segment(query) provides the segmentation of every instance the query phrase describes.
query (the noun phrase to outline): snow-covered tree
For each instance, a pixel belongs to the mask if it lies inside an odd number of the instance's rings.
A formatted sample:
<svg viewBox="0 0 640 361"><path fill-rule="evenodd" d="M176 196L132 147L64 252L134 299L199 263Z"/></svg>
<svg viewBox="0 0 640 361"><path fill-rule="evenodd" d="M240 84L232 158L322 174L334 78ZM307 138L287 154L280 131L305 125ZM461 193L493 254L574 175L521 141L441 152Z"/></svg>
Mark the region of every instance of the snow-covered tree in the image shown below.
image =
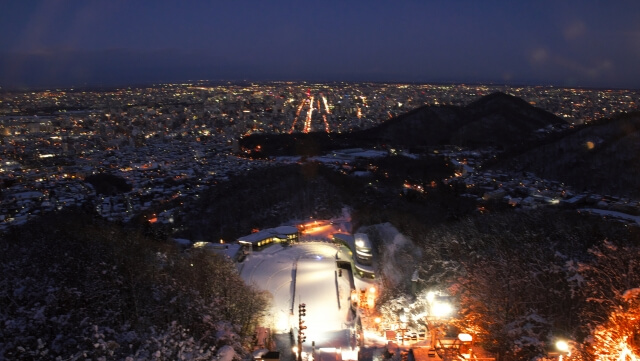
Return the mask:
<svg viewBox="0 0 640 361"><path fill-rule="evenodd" d="M506 359L526 359L544 356L551 348L555 338L559 336L569 337L578 326L578 314L581 303L569 280L579 278L575 265L585 254L584 245L593 243L598 234L598 228L582 219L556 212L533 212L525 214L511 213L472 217L432 228L425 233L421 242L423 259L418 268L418 294L425 289L448 289L458 302L458 317L454 322L460 330L474 335L477 342L488 350L499 354ZM568 217L564 222L556 222L560 216Z"/></svg>
<svg viewBox="0 0 640 361"><path fill-rule="evenodd" d="M634 243L616 242L606 240L600 245L592 247L589 251L593 257L590 261L581 264L579 270L581 276L583 296L587 302L582 313L582 318L585 325L589 327L592 336L587 344L585 351L599 359L605 360L609 357L622 360L634 360L640 358L640 261L637 257L640 253L640 246Z"/></svg>
<svg viewBox="0 0 640 361"><path fill-rule="evenodd" d="M43 359L78 360L90 359L101 360L204 360L219 356L222 350L227 350L224 356L239 359L248 353L246 348L255 324L259 321L266 306L266 297L243 283L231 261L203 252L181 252L169 243L151 239L133 230L72 212L48 217L5 235L0 240L0 322L0 359L23 360Z"/></svg>

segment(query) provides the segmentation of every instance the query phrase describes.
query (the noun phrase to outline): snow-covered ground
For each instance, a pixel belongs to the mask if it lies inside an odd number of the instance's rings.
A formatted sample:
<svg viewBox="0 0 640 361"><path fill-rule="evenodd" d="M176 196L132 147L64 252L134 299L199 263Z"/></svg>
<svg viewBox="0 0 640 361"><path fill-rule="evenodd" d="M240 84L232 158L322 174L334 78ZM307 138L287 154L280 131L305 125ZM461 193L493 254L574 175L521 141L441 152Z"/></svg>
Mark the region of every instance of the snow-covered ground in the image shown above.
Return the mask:
<svg viewBox="0 0 640 361"><path fill-rule="evenodd" d="M603 217L609 217L626 221L637 224L640 224L640 216L636 216L621 212L614 211L601 209L591 208L583 208L578 210L581 212L591 213L599 215Z"/></svg>
<svg viewBox="0 0 640 361"><path fill-rule="evenodd" d="M324 352L328 358L334 357L335 348L347 352L355 350L356 342L355 326L350 307L352 286L357 290L367 290L372 286L378 288L377 281L353 277L350 270L342 270L342 276L338 271L335 257L339 254L342 261L349 252L346 247L332 243L332 235L336 233L352 233L350 216L346 208L341 217L326 221L307 220L305 229L300 238L301 242L288 247L276 244L250 254L243 262L238 264L241 276L246 282L270 293L272 297L268 323L275 334L287 334L292 330L297 340L299 304L304 303L306 307L305 323L307 340L303 345L303 351L310 352L312 343L315 342L316 358ZM387 343L379 333L365 331L365 346L381 346ZM398 232L391 226L386 224L379 227L378 232L394 239ZM369 324L372 320L363 320L363 324Z"/></svg>
<svg viewBox="0 0 640 361"><path fill-rule="evenodd" d="M241 275L246 282L271 293L273 297L269 313L272 329L277 333L287 333L292 329L297 336L299 303L307 304L305 320L307 340L304 349L311 348L311 342L315 341L316 347L346 347L350 345L350 334L351 322L349 310L350 284L347 272L343 272L343 276L338 276L336 261L338 246L327 242L318 241L299 243L286 248L276 243L260 251L254 252L247 257L243 263L239 264Z"/></svg>

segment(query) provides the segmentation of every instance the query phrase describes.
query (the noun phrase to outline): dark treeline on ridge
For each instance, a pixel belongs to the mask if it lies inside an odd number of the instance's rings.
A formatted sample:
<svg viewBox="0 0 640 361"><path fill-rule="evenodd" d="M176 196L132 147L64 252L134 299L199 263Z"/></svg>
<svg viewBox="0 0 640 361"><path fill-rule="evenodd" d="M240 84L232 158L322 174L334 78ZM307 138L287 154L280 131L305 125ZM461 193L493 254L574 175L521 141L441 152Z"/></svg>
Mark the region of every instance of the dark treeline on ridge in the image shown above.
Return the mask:
<svg viewBox="0 0 640 361"><path fill-rule="evenodd" d="M129 360L170 359L208 360L223 351L244 356L256 323L260 320L267 304L267 297L245 284L230 261L203 251L181 252L172 244L144 233L140 230L109 223L77 210L46 216L6 234L0 242L0 322L4 325L0 329L0 359L23 360L46 359L125 359Z"/></svg>
<svg viewBox="0 0 640 361"><path fill-rule="evenodd" d="M446 218L472 211L475 207L469 202L457 200L454 193L441 185L441 179L451 174L452 170L441 159L431 158L412 159L405 157L394 156L356 162L351 170L372 169L372 176L352 176L347 172L335 170L320 163L310 162L271 167L236 176L204 192L176 222L184 226L176 235L190 239L216 242L221 239L234 241L238 236L249 234L253 228L266 228L293 221L305 220L310 218L324 219L341 214L343 207L347 206L359 215L355 225L376 223L393 217L400 223L404 217L419 217L430 221L426 223L435 223ZM429 184L434 181L434 188L425 194L402 194L397 192L408 178Z"/></svg>

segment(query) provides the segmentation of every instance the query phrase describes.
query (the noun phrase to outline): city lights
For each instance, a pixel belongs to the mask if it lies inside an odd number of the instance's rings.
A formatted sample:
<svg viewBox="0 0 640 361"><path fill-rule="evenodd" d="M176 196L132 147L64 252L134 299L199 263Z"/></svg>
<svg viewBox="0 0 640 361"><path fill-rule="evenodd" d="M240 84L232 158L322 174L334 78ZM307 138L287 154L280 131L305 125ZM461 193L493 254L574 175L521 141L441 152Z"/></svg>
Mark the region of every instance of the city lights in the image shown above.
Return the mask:
<svg viewBox="0 0 640 361"><path fill-rule="evenodd" d="M191 200L208 199L203 192L248 172L295 164L320 164L340 176L366 175L363 182L374 195L390 188L395 199L415 198L425 202L444 187L453 194L475 202L470 211L484 215L492 212L492 203L501 202L518 209L537 209L547 205L575 209L637 225L637 202L627 197L597 194L572 188L561 181L549 181L523 171L501 174L494 169L484 171L482 161L499 159L500 152L491 147L477 151L455 146L402 147L396 144L333 151L313 157L269 155L269 142L249 143L242 135L322 132L340 134L371 128L410 110L427 105L442 105L438 109L467 105L485 94L496 91L516 94L527 103L543 108L576 125L636 109L640 101L638 91L566 88L412 84L271 82L245 84L214 84L196 82L136 88L66 92L18 92L0 94L0 133L3 148L0 232L22 225L48 212L86 205L96 216L120 224L135 223L137 216L146 215L145 228L165 227L174 232L184 223ZM390 291L377 288L368 282L356 285L354 296L339 302L339 309L358 308L363 325L379 332L408 330L402 341L414 342L410 334L422 332L424 344L434 347L445 326L451 326L465 309L446 285L431 285L423 278L424 268L412 279L418 291L427 284L435 290L417 298L418 312L400 307L383 310ZM349 240L355 261L348 265L349 253L339 249L329 255L310 252L306 260L330 263L334 268L329 274L307 275L309 282L327 278L345 283L352 268L356 277L366 275L359 267L370 261L376 249L369 240L355 237ZM381 184L397 176L371 159L388 156L392 161L424 157L445 160L449 178L432 180L398 178L394 185ZM608 326L601 334L595 354L620 360L638 360L632 335L617 336ZM298 304L297 334L292 331L297 357L303 356L302 343L316 341L314 323L322 311L307 299L315 314L306 315L305 304ZM351 228L317 220L304 223L297 218L296 234L308 242L326 233L349 233ZM201 240L210 235L211 242L188 241L184 246L218 251L237 245L233 234L207 234L206 227ZM120 191L109 189L100 194L87 178L108 172L130 188ZM273 320L274 329L296 329L295 297L284 308L285 317ZM575 143L582 153L597 154L607 143L595 136L582 138ZM560 352L560 358L576 357L577 341L559 341L542 352ZM574 125L565 123L560 127L544 127L535 132L541 137L548 133L558 137ZM459 342L484 341L482 333L458 333ZM292 271L287 279L273 288L289 290ZM254 244L261 248L276 242L276 236ZM279 216L286 212L270 203L267 210ZM258 204L256 192L246 197ZM339 291L350 295L348 285ZM626 216L617 210L632 209ZM463 331L477 332L473 325ZM232 192L245 192L237 186Z"/></svg>

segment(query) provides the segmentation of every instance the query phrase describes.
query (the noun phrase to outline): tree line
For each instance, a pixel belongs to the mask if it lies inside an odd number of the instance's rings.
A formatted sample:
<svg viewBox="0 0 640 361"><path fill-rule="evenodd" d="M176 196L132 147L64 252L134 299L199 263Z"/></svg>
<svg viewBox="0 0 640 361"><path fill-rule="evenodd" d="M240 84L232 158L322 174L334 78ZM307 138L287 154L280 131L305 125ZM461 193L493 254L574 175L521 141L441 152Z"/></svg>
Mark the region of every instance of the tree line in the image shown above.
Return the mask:
<svg viewBox="0 0 640 361"><path fill-rule="evenodd" d="M411 270L417 274L417 289L412 294L409 274L403 284L389 284L379 309L399 310L397 294L403 295L404 308L423 304L427 291L440 290L452 296L457 306L455 316L448 321L458 331L472 334L477 345L497 356L501 360L533 360L543 358L554 349L554 342L559 339L570 340L573 360L592 360L605 355L618 355L622 352L640 353L640 320L637 316L640 302L640 271L638 257L640 253L640 236L638 228L580 215L575 211L551 209L526 212L504 212L481 215L471 215L455 221L429 227L404 225L403 233L410 234L418 250L404 254L415 266Z"/></svg>
<svg viewBox="0 0 640 361"><path fill-rule="evenodd" d="M11 231L0 239L0 322L0 359L24 360L45 359L75 360L81 359L145 360L151 358L161 360L189 359L194 360L209 360L223 350L234 353L237 359L246 355L254 327L260 320L267 306L268 296L244 284L232 262L208 252L195 250L184 252L165 240L152 239L138 230L107 222L78 211L68 211L50 215Z"/></svg>

